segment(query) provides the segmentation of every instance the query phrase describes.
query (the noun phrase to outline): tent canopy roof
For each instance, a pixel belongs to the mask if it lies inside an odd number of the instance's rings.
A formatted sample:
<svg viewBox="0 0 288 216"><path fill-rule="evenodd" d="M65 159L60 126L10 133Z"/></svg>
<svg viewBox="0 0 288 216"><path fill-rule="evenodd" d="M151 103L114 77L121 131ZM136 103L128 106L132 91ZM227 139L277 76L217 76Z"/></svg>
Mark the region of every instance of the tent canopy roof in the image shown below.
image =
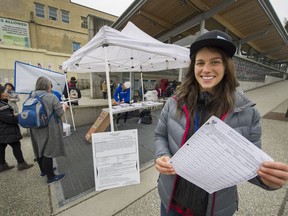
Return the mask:
<svg viewBox="0 0 288 216"><path fill-rule="evenodd" d="M172 44L166 44L159 41L150 36L139 29L132 23L130 21L121 32L112 28L104 25L95 36L85 45L74 53L68 60L63 63L62 70L77 72L105 72L105 57L107 52L107 60L110 73L111 72L138 72L159 71L163 70L188 67L190 63L189 54L189 49L187 48ZM106 53L104 48L107 48Z"/></svg>

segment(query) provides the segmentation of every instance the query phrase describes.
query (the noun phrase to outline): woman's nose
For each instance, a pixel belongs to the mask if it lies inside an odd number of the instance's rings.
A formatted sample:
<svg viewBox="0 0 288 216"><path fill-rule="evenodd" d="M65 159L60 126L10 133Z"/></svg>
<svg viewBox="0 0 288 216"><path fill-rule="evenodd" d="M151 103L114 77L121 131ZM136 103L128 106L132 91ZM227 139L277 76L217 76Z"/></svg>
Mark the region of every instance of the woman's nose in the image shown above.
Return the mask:
<svg viewBox="0 0 288 216"><path fill-rule="evenodd" d="M211 64L209 63L205 63L203 67L203 71L204 71L207 72L205 71L210 72L211 70Z"/></svg>

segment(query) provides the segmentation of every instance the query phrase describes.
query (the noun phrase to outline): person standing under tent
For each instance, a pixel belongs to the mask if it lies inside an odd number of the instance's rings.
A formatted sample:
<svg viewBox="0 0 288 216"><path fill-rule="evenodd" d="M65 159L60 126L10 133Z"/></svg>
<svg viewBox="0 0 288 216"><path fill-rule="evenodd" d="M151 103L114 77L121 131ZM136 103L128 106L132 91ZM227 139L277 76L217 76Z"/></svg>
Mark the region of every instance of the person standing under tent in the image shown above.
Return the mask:
<svg viewBox="0 0 288 216"><path fill-rule="evenodd" d="M155 89L157 92L157 96L159 100L160 97L160 90L158 84L155 85Z"/></svg>
<svg viewBox="0 0 288 216"><path fill-rule="evenodd" d="M107 84L105 79L102 83L101 88L102 93L103 95L103 99L106 99L107 97Z"/></svg>
<svg viewBox="0 0 288 216"><path fill-rule="evenodd" d="M114 88L114 84L112 80L110 80L110 86L111 96L113 96Z"/></svg>
<svg viewBox="0 0 288 216"><path fill-rule="evenodd" d="M68 94L67 91L66 85L63 92L64 97L65 97L67 100L70 96L71 103L70 101L69 106L72 105L79 105L79 100L77 99L80 99L82 97L81 92L79 88L77 88L77 82L75 78L76 77L71 77L71 79L69 83L68 84ZM69 93L69 97L68 96Z"/></svg>
<svg viewBox="0 0 288 216"><path fill-rule="evenodd" d="M216 30L200 35L190 47L190 54L191 64L184 80L175 94L175 96L169 98L161 112L155 131L155 167L159 171L158 186L158 190L161 201L161 216L172 216L185 215L204 216L208 215L221 216L232 216L238 208L238 202L237 186L232 186L210 194L196 185L177 175L173 167L169 162L170 159L193 134L213 115L219 118L238 132L250 141L257 147L261 148L261 136L260 115L254 106L256 105L235 88L240 84L236 79L236 70L232 58L235 54L236 48L230 36L223 32ZM288 165L280 162L264 161L256 172L257 176L249 180L249 182L267 190L273 190L278 189L287 184L288 178Z"/></svg>
<svg viewBox="0 0 288 216"><path fill-rule="evenodd" d="M117 104L130 103L130 90L131 84L130 82L120 83L116 90L114 94L114 99L116 103ZM127 123L128 113L129 112L125 112L124 117L124 125L126 126L130 125ZM121 115L122 114L118 114L117 116L116 125L118 127L120 126L119 122Z"/></svg>

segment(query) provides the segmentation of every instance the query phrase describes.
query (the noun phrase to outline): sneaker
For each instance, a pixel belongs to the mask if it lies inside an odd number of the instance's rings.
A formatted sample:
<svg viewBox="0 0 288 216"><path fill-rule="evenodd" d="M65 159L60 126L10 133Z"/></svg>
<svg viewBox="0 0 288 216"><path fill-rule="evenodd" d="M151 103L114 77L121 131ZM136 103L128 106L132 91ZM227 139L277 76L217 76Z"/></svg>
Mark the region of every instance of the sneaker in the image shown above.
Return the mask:
<svg viewBox="0 0 288 216"><path fill-rule="evenodd" d="M49 185L58 181L61 181L65 176L65 174L58 174L60 175L55 175L54 178L50 179L47 179L47 184Z"/></svg>
<svg viewBox="0 0 288 216"><path fill-rule="evenodd" d="M28 164L25 162L21 163L20 162L17 166L18 171L22 171L23 170L28 169L34 166L33 164Z"/></svg>
<svg viewBox="0 0 288 216"><path fill-rule="evenodd" d="M123 125L125 126L129 126L129 125L126 121Z"/></svg>
<svg viewBox="0 0 288 216"><path fill-rule="evenodd" d="M10 166L6 163L2 164L0 164L0 172L6 171L14 168L16 166Z"/></svg>
<svg viewBox="0 0 288 216"><path fill-rule="evenodd" d="M40 174L41 178L42 177L46 176L46 173L42 172ZM58 168L55 167L53 167L53 171L54 171Z"/></svg>

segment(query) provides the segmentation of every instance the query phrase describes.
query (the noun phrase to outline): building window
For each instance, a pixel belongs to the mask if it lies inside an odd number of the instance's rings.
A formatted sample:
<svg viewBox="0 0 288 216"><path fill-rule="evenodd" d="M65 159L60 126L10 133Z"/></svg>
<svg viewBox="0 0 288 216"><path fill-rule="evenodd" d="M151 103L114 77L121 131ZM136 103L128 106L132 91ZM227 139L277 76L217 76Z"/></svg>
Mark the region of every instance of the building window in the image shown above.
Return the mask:
<svg viewBox="0 0 288 216"><path fill-rule="evenodd" d="M35 12L37 17L45 18L45 14L44 5L36 3L35 4Z"/></svg>
<svg viewBox="0 0 288 216"><path fill-rule="evenodd" d="M88 24L87 17L82 17L81 15L81 27L84 28L88 29Z"/></svg>
<svg viewBox="0 0 288 216"><path fill-rule="evenodd" d="M57 21L58 20L57 13L57 8L49 7L49 19L52 20Z"/></svg>
<svg viewBox="0 0 288 216"><path fill-rule="evenodd" d="M75 42L74 41L72 45L73 47L72 46L73 52L78 51L76 50L80 49L80 43Z"/></svg>
<svg viewBox="0 0 288 216"><path fill-rule="evenodd" d="M65 23L69 23L70 22L69 17L69 12L64 10L61 10L62 18L62 22Z"/></svg>

